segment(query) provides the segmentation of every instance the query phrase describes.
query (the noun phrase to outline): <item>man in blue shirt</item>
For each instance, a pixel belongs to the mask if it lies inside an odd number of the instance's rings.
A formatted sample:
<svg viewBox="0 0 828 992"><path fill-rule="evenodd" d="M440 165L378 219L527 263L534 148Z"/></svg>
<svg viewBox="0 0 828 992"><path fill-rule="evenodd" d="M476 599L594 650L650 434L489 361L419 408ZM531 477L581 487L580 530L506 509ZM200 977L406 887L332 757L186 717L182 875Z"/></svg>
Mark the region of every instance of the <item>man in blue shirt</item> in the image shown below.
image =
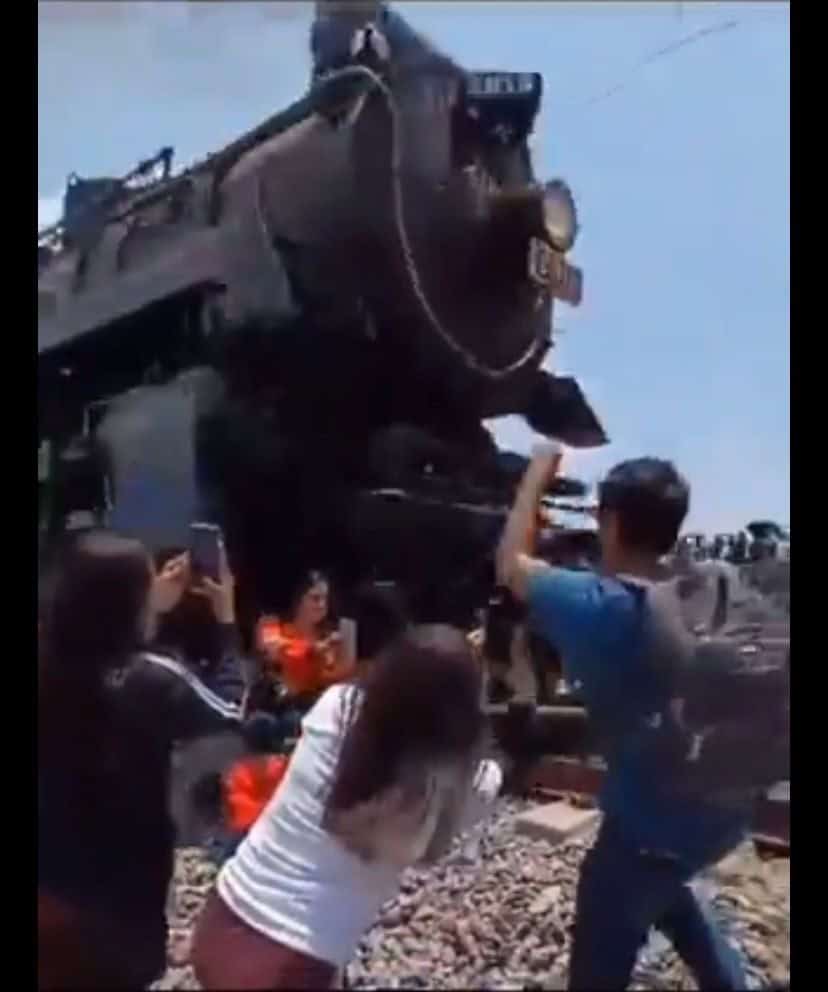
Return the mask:
<svg viewBox="0 0 828 992"><path fill-rule="evenodd" d="M670 463L648 457L616 465L601 485L598 518L603 563L601 573L554 568L531 556L541 497L559 470L562 452L556 445L544 445L534 456L519 489L498 550L499 580L527 605L532 626L560 650L565 676L583 699L598 737L603 741L608 770L600 801L604 816L598 839L584 861L579 882L569 980L570 989L625 989L639 951L653 925L668 936L703 988L744 989L747 982L738 956L720 933L709 909L690 885L693 876L732 850L746 836L746 816L698 801L677 800L654 772L657 763L648 761L641 728L669 707L670 689L664 675L650 663L644 633L641 586L667 578L660 560L673 548L689 506L689 487Z"/></svg>

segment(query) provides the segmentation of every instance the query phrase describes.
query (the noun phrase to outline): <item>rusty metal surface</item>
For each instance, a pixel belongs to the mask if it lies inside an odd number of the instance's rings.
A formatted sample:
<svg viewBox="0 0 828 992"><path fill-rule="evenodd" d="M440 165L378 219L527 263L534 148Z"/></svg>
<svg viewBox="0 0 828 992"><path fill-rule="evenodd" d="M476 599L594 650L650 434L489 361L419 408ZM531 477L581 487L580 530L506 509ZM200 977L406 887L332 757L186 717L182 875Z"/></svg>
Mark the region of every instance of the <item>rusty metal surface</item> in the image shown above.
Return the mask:
<svg viewBox="0 0 828 992"><path fill-rule="evenodd" d="M570 794L593 797L599 792L605 775L605 769L602 764L555 757L546 757L540 759L533 767L527 777L527 786L532 789L539 789L561 794Z"/></svg>

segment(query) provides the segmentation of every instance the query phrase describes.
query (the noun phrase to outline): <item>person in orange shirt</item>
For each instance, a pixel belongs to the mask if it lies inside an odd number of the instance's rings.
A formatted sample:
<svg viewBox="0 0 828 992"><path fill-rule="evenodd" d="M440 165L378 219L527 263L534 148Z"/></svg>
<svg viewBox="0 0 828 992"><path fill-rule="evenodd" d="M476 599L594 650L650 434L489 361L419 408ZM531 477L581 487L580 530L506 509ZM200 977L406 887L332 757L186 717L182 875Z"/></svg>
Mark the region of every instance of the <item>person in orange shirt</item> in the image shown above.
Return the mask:
<svg viewBox="0 0 828 992"><path fill-rule="evenodd" d="M226 825L237 842L247 832L267 805L285 775L289 760L286 755L274 753L277 743L278 727L273 717L268 714L260 713L251 717L244 726L242 736L248 753L230 768L224 779L224 800Z"/></svg>
<svg viewBox="0 0 828 992"><path fill-rule="evenodd" d="M297 589L287 619L265 616L259 622L256 639L257 645L265 660L265 666L271 678L282 683L288 696L296 703L311 705L322 692L331 685L351 677L355 669L355 646L343 637L343 631L330 631L328 623L329 609L329 582L322 572L311 571L304 576Z"/></svg>

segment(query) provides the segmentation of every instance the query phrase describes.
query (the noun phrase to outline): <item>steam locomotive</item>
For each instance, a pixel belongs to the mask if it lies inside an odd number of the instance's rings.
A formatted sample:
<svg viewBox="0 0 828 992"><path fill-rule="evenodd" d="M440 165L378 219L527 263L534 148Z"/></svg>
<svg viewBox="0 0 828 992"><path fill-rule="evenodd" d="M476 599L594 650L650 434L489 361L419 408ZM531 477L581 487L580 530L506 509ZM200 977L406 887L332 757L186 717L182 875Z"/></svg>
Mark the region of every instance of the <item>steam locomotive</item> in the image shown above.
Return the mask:
<svg viewBox="0 0 828 992"><path fill-rule="evenodd" d="M169 146L120 179L69 177L61 221L38 234L38 469L42 547L47 548L69 528L94 521L139 538L160 555L183 544L190 520L218 521L224 530L245 617L281 606L298 570L311 564L328 568L342 589L370 576L399 581L422 619L457 619L479 605L495 539L525 459L498 449L483 421L519 413L533 430L580 448L606 444L606 433L575 380L542 368L551 346L554 301L581 302L582 274L568 259L578 229L574 199L565 181L537 182L528 143L543 94L538 72L468 72L422 37L384 3L319 3L311 27L312 71L308 90L298 101L206 159L176 172ZM560 480L557 495L578 496L584 488L574 480Z"/></svg>

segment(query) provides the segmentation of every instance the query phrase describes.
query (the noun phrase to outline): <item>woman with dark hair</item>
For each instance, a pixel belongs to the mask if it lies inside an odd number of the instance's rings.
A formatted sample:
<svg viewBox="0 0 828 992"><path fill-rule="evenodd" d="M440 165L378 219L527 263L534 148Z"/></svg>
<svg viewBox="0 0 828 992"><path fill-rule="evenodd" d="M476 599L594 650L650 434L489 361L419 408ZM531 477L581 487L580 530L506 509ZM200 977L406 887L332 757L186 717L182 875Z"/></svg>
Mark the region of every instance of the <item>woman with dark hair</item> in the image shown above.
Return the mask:
<svg viewBox="0 0 828 992"><path fill-rule="evenodd" d="M71 541L46 578L39 610L38 731L38 981L43 988L139 988L151 982L164 970L166 936L165 901L172 870L174 828L167 808L173 741L240 723L240 708L219 698L180 665L142 652L140 646L153 636L159 615L173 608L190 581L187 556L174 559L156 576L150 557L140 543L93 531ZM223 595L220 583L210 583L205 590L217 600Z"/></svg>
<svg viewBox="0 0 828 992"><path fill-rule="evenodd" d="M502 775L495 762L480 760L486 723L480 709L480 672L461 632L448 627L419 627L405 631L368 664L361 665L353 681L329 688L303 721L303 733L280 788L233 857L223 868L197 929L193 955L197 976L206 989L330 988L385 901L395 895L402 870L416 863L433 861L447 851L454 836L477 820L501 787Z"/></svg>
<svg viewBox="0 0 828 992"><path fill-rule="evenodd" d="M321 571L312 570L303 575L295 590L286 618L262 617L257 628L257 644L265 659L267 678L272 682L279 681L291 703L303 710L309 709L324 689L352 675L355 660L353 646L345 643L341 630L332 630L329 619L330 583Z"/></svg>

